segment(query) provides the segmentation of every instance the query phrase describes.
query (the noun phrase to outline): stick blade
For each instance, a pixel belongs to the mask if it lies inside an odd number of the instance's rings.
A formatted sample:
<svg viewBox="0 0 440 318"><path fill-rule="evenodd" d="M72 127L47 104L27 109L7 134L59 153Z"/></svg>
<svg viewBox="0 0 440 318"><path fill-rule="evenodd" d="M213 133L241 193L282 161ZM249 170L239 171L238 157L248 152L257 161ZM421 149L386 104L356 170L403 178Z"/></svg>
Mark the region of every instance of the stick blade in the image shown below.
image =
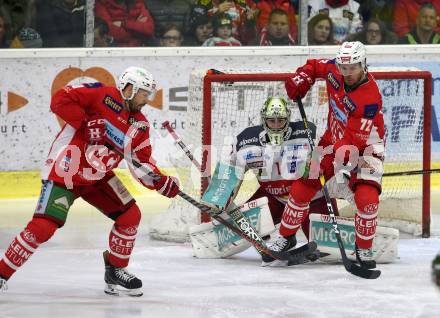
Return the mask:
<svg viewBox="0 0 440 318"><path fill-rule="evenodd" d="M351 263L348 267L346 266L347 271L351 273L356 276L366 279L376 279L381 275L381 271L379 270L373 270L367 269L356 264L352 262Z"/></svg>

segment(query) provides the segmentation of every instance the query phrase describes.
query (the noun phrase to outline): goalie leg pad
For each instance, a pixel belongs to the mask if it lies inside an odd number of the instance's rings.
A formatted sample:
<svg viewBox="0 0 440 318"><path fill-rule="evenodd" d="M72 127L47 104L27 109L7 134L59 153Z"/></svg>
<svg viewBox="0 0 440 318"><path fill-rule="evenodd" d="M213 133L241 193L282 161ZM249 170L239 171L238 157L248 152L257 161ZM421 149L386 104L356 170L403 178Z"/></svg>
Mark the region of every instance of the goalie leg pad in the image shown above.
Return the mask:
<svg viewBox="0 0 440 318"><path fill-rule="evenodd" d="M194 255L199 258L224 258L241 252L251 246L250 243L233 232L222 224L214 223L209 222L198 225L191 226L189 230L191 243L193 248ZM268 201L266 197L245 203L240 209L261 236L271 234L275 229L267 203ZM223 214L220 216L229 222L233 222Z"/></svg>
<svg viewBox="0 0 440 318"><path fill-rule="evenodd" d="M114 267L124 267L128 266L130 256L134 247L137 231L141 218L141 213L137 205L133 204L128 210L117 218L113 227L109 235L109 253L108 260Z"/></svg>
<svg viewBox="0 0 440 318"><path fill-rule="evenodd" d="M328 262L341 261L340 252L330 217L326 215L310 214L310 240L316 242L321 253L327 256L319 258L321 261ZM373 242L373 254L374 260L378 263L389 263L394 262L398 255L399 230L388 227L377 226L375 236ZM347 255L351 260L356 261L355 250L356 234L353 219L342 217L336 217L338 223L341 236Z"/></svg>
<svg viewBox="0 0 440 318"><path fill-rule="evenodd" d="M376 232L379 197L379 192L374 186L367 184L359 184L356 188L354 197L357 208L357 212L355 216L356 242L357 246L362 249L368 249L372 247L374 237Z"/></svg>
<svg viewBox="0 0 440 318"><path fill-rule="evenodd" d="M58 227L56 223L50 220L43 218L33 218L26 227L11 243L5 253L4 257L0 262L0 276L1 276L7 279L27 261L33 254L35 252L39 245L50 239Z"/></svg>

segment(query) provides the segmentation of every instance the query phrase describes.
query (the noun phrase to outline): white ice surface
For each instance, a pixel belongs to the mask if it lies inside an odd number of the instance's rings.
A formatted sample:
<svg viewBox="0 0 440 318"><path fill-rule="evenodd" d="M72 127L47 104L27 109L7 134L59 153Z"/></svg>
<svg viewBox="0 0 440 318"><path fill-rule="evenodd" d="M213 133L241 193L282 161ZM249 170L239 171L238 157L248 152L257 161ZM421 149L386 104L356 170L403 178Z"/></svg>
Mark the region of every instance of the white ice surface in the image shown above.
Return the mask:
<svg viewBox="0 0 440 318"><path fill-rule="evenodd" d="M399 243L399 259L395 264L379 265L383 275L376 280L367 280L356 277L346 272L341 264L309 264L286 268L261 268L258 254L250 249L230 259L202 260L193 258L190 246L148 240L147 231L148 216L143 222L130 265L129 270L143 280L144 296L139 298L115 297L104 294L102 251L106 248L108 233L112 224L95 211L85 210L71 214L65 227L57 232L52 240L40 247L35 255L10 279L8 292L0 293L0 318L76 317L113 318L161 317L166 318L233 318L237 317L304 318L318 317L357 318L396 318L413 317L428 318L440 317L440 292L431 281L430 272L431 261L440 248L440 237L436 236L429 239L401 239ZM7 223L0 223L0 249L1 255L10 241L27 222L31 213L16 212Z"/></svg>

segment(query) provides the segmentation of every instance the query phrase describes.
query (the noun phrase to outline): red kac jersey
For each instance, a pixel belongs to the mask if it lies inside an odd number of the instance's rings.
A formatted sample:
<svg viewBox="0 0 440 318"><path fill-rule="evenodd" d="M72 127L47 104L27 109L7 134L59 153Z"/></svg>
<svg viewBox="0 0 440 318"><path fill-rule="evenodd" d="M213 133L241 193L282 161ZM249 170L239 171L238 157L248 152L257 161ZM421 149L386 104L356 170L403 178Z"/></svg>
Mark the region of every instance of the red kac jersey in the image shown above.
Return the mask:
<svg viewBox="0 0 440 318"><path fill-rule="evenodd" d="M152 151L149 138L149 124L145 116L141 113L131 113L125 110L120 92L114 87L106 87L99 83L91 83L74 86L67 86L62 88L52 97L51 110L66 122L53 142L49 154L42 172L42 179L55 181L70 187L74 185L91 185L104 177L106 173L118 166L121 158L116 152L109 150L104 146L91 146L85 141L83 128L87 118L101 118L105 121L106 131L106 141L123 153L125 149L135 158L156 173L161 173L152 162L151 155ZM153 188L152 179L144 176L140 181L149 188Z"/></svg>
<svg viewBox="0 0 440 318"><path fill-rule="evenodd" d="M360 153L369 145L383 145L385 130L382 109L382 99L380 91L372 75L367 73L367 81L351 91L346 89L343 77L339 72L334 60L318 59L309 59L305 65L297 70L307 73L314 82L317 78L326 80L326 85L329 103L329 108L327 126L326 130L320 141L321 146L333 145L337 148L343 145L353 145L357 147Z"/></svg>

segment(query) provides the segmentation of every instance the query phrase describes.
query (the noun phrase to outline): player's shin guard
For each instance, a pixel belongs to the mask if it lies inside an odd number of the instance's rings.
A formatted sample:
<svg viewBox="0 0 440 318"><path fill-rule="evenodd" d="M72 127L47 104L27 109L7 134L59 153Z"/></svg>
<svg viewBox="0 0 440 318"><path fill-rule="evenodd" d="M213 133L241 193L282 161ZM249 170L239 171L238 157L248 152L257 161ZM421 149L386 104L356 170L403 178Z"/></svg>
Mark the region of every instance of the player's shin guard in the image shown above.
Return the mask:
<svg viewBox="0 0 440 318"><path fill-rule="evenodd" d="M141 215L140 211L136 204L133 204L127 211L117 218L109 236L109 253L108 259L109 263L116 267L121 268L125 267L129 264L129 259L133 249L139 223L140 223Z"/></svg>
<svg viewBox="0 0 440 318"><path fill-rule="evenodd" d="M2 260L0 260L0 276L7 280L29 259L38 247L41 244L50 239L58 227L58 225L49 220L41 218L33 218L26 227L11 243L6 251Z"/></svg>
<svg viewBox="0 0 440 318"><path fill-rule="evenodd" d="M283 237L288 237L295 234L301 226L303 220L307 217L309 210L309 203L299 203L295 201L291 195L290 195L287 203L283 212L281 223L279 231Z"/></svg>

